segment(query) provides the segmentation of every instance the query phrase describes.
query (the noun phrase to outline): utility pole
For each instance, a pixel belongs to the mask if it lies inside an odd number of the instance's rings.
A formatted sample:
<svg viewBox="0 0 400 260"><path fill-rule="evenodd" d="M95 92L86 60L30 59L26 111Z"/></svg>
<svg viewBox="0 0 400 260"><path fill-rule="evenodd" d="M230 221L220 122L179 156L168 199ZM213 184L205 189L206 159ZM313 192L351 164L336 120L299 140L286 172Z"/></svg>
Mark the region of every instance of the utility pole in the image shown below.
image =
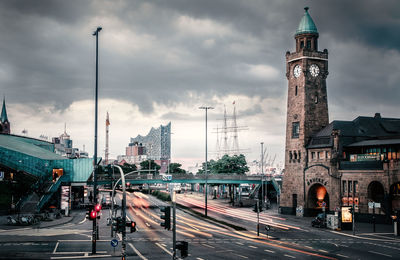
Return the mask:
<svg viewBox="0 0 400 260"><path fill-rule="evenodd" d="M93 177L93 191L94 205L97 204L97 173L98 169L97 160L97 137L98 115L98 34L103 29L99 26L93 34L93 36L96 36L96 70L95 93L95 122L94 145L94 160L93 164L94 168ZM97 223L97 219L96 217L93 221L92 242L92 254L96 254L96 243L98 235Z"/></svg>
<svg viewBox="0 0 400 260"><path fill-rule="evenodd" d="M261 143L261 177L262 193L262 204L260 205L264 206L264 185L263 181L264 177L264 167L263 163L264 159L264 152L263 147L264 143L262 141Z"/></svg>
<svg viewBox="0 0 400 260"><path fill-rule="evenodd" d="M199 109L204 109L205 111L205 174L206 178L205 183L205 215L207 218L207 204L208 186L208 160L207 155L208 157L207 146L207 111L210 109L214 109L213 107L209 107L201 106L203 107L199 107Z"/></svg>
<svg viewBox="0 0 400 260"><path fill-rule="evenodd" d="M173 213L173 258L171 259L175 260L176 258L176 192L173 185L172 194L170 195L172 195Z"/></svg>

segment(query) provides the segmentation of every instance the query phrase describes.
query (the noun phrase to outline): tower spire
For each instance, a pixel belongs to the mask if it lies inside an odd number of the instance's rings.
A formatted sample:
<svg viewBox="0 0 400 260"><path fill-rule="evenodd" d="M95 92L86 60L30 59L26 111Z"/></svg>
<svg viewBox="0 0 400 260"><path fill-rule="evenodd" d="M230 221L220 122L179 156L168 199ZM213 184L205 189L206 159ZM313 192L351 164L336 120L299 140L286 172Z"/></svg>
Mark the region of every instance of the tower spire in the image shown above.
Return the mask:
<svg viewBox="0 0 400 260"><path fill-rule="evenodd" d="M3 96L3 103L1 115L1 123L5 123L7 121L8 123L8 119L6 109L5 100L5 96Z"/></svg>

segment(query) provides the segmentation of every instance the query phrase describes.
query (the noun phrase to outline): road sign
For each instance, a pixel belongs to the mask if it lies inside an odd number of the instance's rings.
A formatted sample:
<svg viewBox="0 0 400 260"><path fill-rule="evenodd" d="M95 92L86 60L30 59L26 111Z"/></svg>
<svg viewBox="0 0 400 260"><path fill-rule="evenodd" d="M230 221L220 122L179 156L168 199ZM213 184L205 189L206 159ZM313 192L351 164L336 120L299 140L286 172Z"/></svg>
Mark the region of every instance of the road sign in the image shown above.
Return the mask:
<svg viewBox="0 0 400 260"><path fill-rule="evenodd" d="M381 203L373 202L368 202L368 207L371 209L375 207L376 208L381 208Z"/></svg>
<svg viewBox="0 0 400 260"><path fill-rule="evenodd" d="M111 242L111 246L114 247L118 246L118 240L116 239L112 239Z"/></svg>
<svg viewBox="0 0 400 260"><path fill-rule="evenodd" d="M322 207L326 207L326 202L322 202Z"/></svg>

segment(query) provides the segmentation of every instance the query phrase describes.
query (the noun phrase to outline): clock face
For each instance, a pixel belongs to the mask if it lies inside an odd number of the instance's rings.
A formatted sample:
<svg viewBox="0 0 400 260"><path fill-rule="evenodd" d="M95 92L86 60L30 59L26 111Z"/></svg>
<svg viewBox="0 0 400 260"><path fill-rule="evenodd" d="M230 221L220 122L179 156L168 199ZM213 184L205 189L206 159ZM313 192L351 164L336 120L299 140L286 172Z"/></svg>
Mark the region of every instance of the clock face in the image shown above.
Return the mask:
<svg viewBox="0 0 400 260"><path fill-rule="evenodd" d="M301 67L300 65L296 65L294 68L293 73L296 78L298 78L301 74Z"/></svg>
<svg viewBox="0 0 400 260"><path fill-rule="evenodd" d="M309 70L310 74L314 77L318 76L319 74L320 69L319 68L316 64L312 64L309 68Z"/></svg>

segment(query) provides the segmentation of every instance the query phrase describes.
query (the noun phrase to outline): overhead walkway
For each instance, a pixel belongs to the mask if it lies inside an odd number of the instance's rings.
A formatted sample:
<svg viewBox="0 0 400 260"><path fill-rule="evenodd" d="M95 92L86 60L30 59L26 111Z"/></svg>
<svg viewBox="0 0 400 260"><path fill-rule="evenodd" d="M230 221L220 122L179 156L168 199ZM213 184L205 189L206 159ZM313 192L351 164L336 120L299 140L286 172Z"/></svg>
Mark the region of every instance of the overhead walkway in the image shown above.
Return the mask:
<svg viewBox="0 0 400 260"><path fill-rule="evenodd" d="M175 174L171 175L172 179L166 179L164 175L156 175L154 176L150 174L134 174L132 175L127 175L125 179L133 185L148 184L170 183L195 184L205 184L206 182L211 185L214 184L253 184L260 185L260 187L263 182L265 185L270 184L274 187L278 194L280 194L280 187L277 181L272 177L264 177L263 181L260 176L256 175L230 174L208 174L207 176L203 174L192 175L184 174ZM98 184L109 184L113 181L109 176L105 175L98 177ZM93 183L88 182L89 185Z"/></svg>
<svg viewBox="0 0 400 260"><path fill-rule="evenodd" d="M34 185L38 183L51 183L53 169L63 169L64 176L52 185L50 190L46 190L45 195L41 197L36 209L40 210L58 189L62 183L85 183L88 179L93 171L93 159L89 158L71 159L66 158L54 153L54 144L44 141L20 136L12 135L0 134L0 165L15 173L22 172L34 177L38 180ZM25 194L17 205L22 208L24 203L31 201L31 194Z"/></svg>

